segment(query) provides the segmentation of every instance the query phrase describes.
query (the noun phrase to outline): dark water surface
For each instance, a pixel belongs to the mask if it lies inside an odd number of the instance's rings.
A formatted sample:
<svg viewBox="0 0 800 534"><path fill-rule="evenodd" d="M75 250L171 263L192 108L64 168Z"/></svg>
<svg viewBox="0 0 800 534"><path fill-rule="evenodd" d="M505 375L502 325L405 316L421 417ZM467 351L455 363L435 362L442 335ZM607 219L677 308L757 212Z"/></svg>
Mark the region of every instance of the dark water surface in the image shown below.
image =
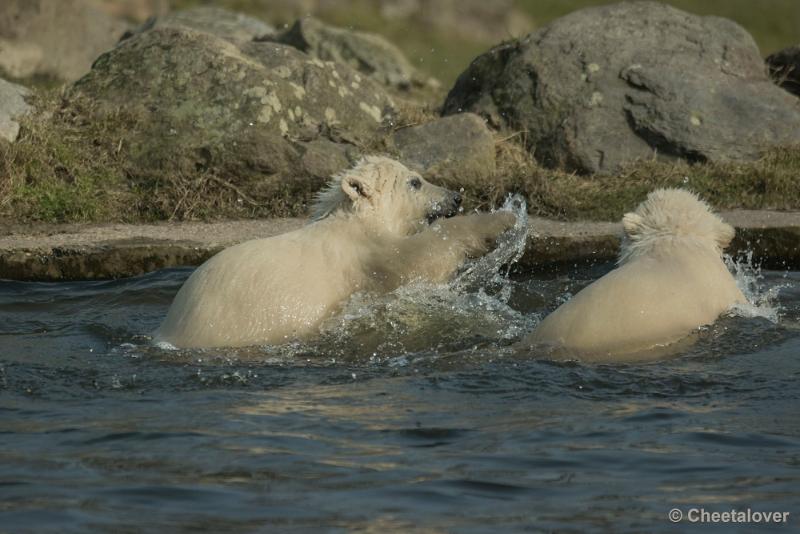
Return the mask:
<svg viewBox="0 0 800 534"><path fill-rule="evenodd" d="M800 517L800 272L766 272L754 297L759 307L718 321L676 358L648 365L593 365L537 359L537 354L515 354L509 347L561 300L610 268L604 265L563 275L521 279L483 289L409 287L379 301L357 297L315 344L230 351L171 351L151 346L146 334L157 326L189 269L168 270L124 281L49 284L0 282L0 532L280 532L331 531L399 532L420 528L430 532L607 531L798 532ZM672 509L791 511L788 525L670 523L666 514Z"/></svg>

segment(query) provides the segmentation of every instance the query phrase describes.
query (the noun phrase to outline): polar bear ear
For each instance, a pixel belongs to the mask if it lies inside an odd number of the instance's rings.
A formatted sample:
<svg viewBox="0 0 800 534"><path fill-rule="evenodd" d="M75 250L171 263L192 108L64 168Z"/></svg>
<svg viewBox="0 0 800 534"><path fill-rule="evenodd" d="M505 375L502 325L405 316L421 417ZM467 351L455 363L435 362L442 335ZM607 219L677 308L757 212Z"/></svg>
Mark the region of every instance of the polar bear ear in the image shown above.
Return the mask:
<svg viewBox="0 0 800 534"><path fill-rule="evenodd" d="M722 251L727 247L735 236L735 231L734 227L724 222L720 222L717 226L716 230L715 241Z"/></svg>
<svg viewBox="0 0 800 534"><path fill-rule="evenodd" d="M639 215L633 212L629 212L624 215L622 220L622 224L625 232L629 237L634 235L641 234L644 224L643 218Z"/></svg>
<svg viewBox="0 0 800 534"><path fill-rule="evenodd" d="M372 195L372 193L370 185L366 183L364 179L355 174L348 174L343 177L341 181L341 186L344 193L354 202L361 198L369 199Z"/></svg>

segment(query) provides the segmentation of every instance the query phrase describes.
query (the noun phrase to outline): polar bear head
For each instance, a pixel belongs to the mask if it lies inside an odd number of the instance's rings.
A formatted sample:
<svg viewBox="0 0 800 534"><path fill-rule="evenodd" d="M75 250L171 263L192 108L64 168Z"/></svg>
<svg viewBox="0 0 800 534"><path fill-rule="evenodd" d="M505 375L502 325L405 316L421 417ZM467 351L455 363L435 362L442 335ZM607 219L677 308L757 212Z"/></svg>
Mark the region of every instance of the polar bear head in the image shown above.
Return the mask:
<svg viewBox="0 0 800 534"><path fill-rule="evenodd" d="M341 213L353 214L367 224L374 226L375 230L400 235L412 234L439 217L449 217L456 214L461 201L460 194L434 185L426 181L420 174L409 169L397 161L382 156L367 156L359 161L354 167L334 176L329 184L317 196L312 209L312 219L318 220Z"/></svg>
<svg viewBox="0 0 800 534"><path fill-rule="evenodd" d="M698 245L716 251L719 255L735 235L735 229L713 213L708 205L691 192L679 189L660 189L651 192L635 211L625 214L622 222L625 233L621 248L619 264L649 253L659 247L666 247L682 244Z"/></svg>

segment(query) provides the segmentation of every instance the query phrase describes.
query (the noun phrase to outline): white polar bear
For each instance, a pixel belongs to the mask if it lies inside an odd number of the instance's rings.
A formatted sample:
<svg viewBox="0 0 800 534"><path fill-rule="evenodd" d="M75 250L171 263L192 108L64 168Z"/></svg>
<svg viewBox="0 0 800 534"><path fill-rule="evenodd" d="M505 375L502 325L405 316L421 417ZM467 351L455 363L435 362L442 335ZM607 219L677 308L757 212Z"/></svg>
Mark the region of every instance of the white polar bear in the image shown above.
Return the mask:
<svg viewBox="0 0 800 534"><path fill-rule="evenodd" d="M707 204L688 191L673 189L652 191L636 211L625 215L622 221L625 233L617 268L585 288L543 320L523 341L524 345L548 345L554 357L576 357L587 360L613 361L654 357L666 346L680 340L702 325L710 324L731 307L746 300L720 256L735 234L734 229L711 212Z"/></svg>
<svg viewBox="0 0 800 534"><path fill-rule="evenodd" d="M359 291L388 292L415 279L437 282L447 280L466 258L483 254L500 234L514 224L515 216L508 212L473 214L434 221L442 217L454 217L461 200L460 195L428 183L418 174L391 159L373 156L361 160L354 168L334 177L327 189L319 194L313 210L313 222L296 231L274 237L249 241L224 250L200 266L189 278L177 294L162 325L154 334L154 340L185 348L276 344L308 337L318 332L321 323L340 308L352 294Z"/></svg>

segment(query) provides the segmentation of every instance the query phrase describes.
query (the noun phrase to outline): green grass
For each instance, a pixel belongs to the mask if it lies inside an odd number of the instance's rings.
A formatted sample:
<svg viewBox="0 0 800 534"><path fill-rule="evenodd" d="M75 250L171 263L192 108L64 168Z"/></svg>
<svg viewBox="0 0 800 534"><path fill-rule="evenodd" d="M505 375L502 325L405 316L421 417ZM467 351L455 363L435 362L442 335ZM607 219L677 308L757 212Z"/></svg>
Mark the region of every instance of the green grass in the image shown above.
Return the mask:
<svg viewBox="0 0 800 534"><path fill-rule="evenodd" d="M61 109L57 90L38 90L32 104L39 112L28 116L22 121L20 138L13 144L0 141L0 217L16 222L32 221L53 222L83 222L116 219L122 211L119 198L125 179L122 163L116 156L113 140L107 133L118 124L117 118L89 123Z"/></svg>

